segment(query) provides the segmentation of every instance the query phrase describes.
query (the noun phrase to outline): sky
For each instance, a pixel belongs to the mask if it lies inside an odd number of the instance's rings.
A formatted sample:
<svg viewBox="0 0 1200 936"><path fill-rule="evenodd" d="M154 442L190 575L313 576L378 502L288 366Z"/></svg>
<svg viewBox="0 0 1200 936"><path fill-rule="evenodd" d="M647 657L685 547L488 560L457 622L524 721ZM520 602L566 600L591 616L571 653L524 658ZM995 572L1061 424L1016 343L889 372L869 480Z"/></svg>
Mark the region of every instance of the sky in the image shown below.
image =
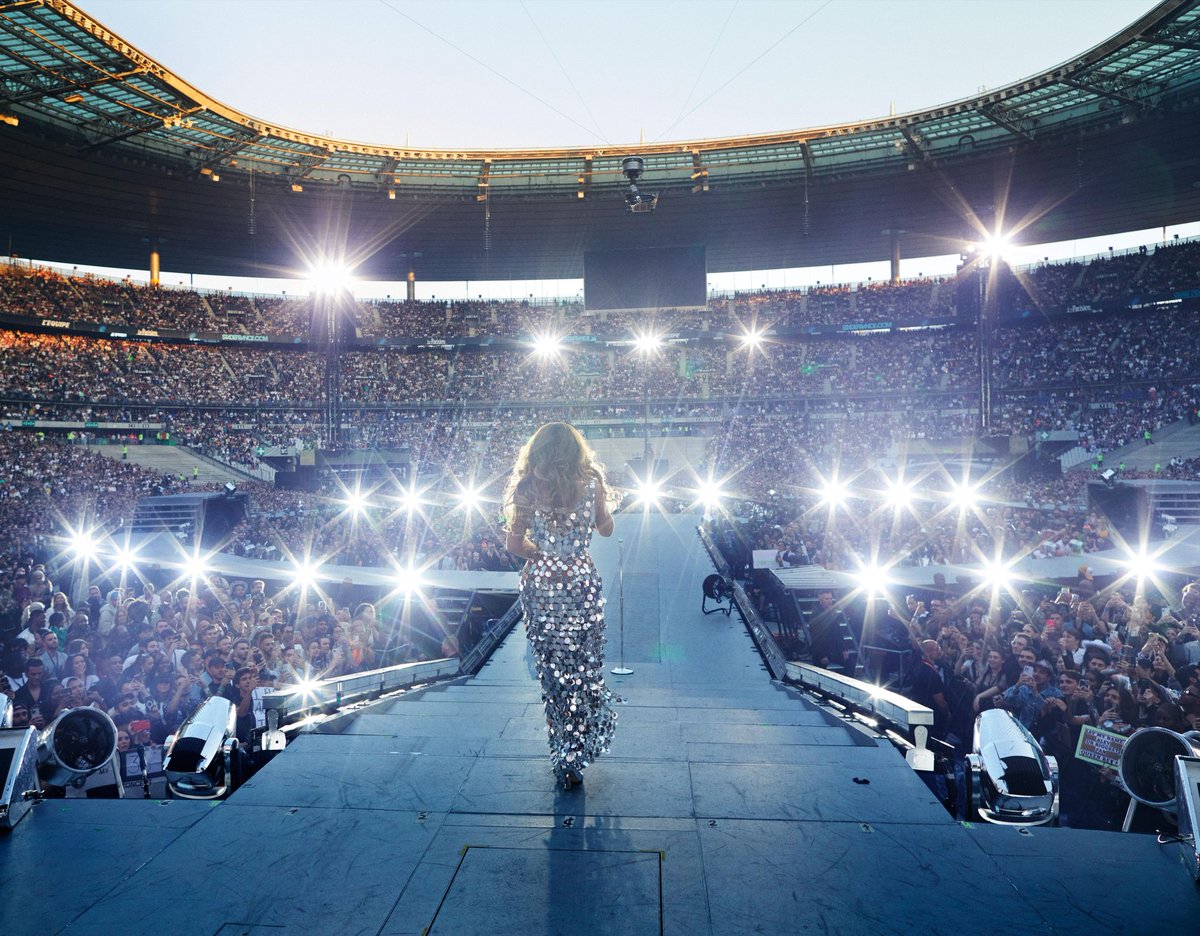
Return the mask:
<svg viewBox="0 0 1200 936"><path fill-rule="evenodd" d="M941 104L1021 79L1073 57L1122 29L1155 5L1151 0L604 0L485 0L78 0L89 14L210 96L253 116L301 130L378 144L446 148L525 148L711 138L843 123Z"/></svg>
<svg viewBox="0 0 1200 936"><path fill-rule="evenodd" d="M1150 0L612 0L601 2L514 0L77 0L88 14L211 97L252 116L294 129L383 145L454 149L511 149L700 139L838 124L939 105L1019 80L1075 57L1135 21L1156 4ZM731 274L726 288L852 281L887 275L884 267ZM1113 239L1069 246L1067 256L1105 251ZM943 272L925 257L906 270L904 275ZM401 293L398 283L359 288L359 295ZM551 288L505 283L501 297ZM259 282L235 282L235 288L277 292ZM574 295L576 283L563 280L555 294ZM1148 234L1139 234L1131 244L1147 243Z"/></svg>

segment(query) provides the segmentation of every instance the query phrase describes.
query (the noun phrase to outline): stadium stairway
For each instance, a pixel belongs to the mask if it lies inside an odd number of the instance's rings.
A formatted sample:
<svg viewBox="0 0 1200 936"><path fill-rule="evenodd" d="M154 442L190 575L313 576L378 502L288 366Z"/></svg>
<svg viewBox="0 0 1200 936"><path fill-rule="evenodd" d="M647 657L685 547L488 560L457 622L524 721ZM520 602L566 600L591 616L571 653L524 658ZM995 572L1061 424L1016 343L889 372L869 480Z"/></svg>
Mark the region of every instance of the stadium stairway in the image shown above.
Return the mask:
<svg viewBox="0 0 1200 936"><path fill-rule="evenodd" d="M1185 459L1200 456L1200 424L1190 426L1185 418L1152 433L1153 444L1147 447L1140 438L1117 450L1105 453L1104 468L1115 468L1123 462L1128 470L1152 470L1156 464L1165 466L1172 458L1178 456Z"/></svg>
<svg viewBox="0 0 1200 936"><path fill-rule="evenodd" d="M251 476L233 468L195 454L188 447L169 445L129 445L127 461L161 474L181 475L190 481L200 484L233 482L237 485ZM93 446L92 450L116 460L122 460L122 448L120 444Z"/></svg>
<svg viewBox="0 0 1200 936"><path fill-rule="evenodd" d="M616 539L597 540L594 553L607 587L609 632L607 670L624 657L633 674L606 678L623 700L613 750L587 769L583 788L564 792L552 783L540 696L522 626L516 626L480 673L380 701L321 733L304 733L224 803L73 800L39 806L0 847L0 879L19 880L31 862L53 856L57 876L73 883L50 901L35 887L13 887L0 904L0 932L60 933L435 936L577 934L624 936L733 936L744 933L955 934L980 930L996 933L1192 932L1200 899L1173 849L1158 848L1153 837L1043 829L1026 831L955 823L886 739L853 726L768 675L739 617L701 613L701 582L713 570L695 533L696 515L617 517L624 554L623 587ZM1110 899L1114 878L1136 883L1137 899ZM1085 855L1090 874L1063 875Z"/></svg>

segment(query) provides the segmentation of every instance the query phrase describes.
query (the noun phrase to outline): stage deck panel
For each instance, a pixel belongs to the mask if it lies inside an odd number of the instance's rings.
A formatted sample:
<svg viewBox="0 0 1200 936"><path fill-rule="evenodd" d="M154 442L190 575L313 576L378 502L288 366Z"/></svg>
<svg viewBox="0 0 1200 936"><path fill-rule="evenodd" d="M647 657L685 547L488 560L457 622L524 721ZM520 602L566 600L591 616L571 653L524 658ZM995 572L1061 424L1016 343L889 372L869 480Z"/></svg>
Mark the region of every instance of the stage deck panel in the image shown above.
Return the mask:
<svg viewBox="0 0 1200 936"><path fill-rule="evenodd" d="M235 934L577 934L942 933L1195 932L1200 899L1173 846L1157 846L1153 837L1056 829L1017 830L955 823L888 743L864 733L769 677L738 618L700 613L701 581L712 569L694 533L695 517L622 517L616 529L624 541L626 661L635 673L608 680L623 700L613 750L587 769L585 787L567 793L553 785L532 658L519 625L477 677L443 683L373 706L338 734L306 733L225 803L78 802L41 805L0 843L0 933ZM617 664L619 640L617 541L597 539L595 551L608 594L609 666ZM56 901L36 882L49 872L55 884Z"/></svg>

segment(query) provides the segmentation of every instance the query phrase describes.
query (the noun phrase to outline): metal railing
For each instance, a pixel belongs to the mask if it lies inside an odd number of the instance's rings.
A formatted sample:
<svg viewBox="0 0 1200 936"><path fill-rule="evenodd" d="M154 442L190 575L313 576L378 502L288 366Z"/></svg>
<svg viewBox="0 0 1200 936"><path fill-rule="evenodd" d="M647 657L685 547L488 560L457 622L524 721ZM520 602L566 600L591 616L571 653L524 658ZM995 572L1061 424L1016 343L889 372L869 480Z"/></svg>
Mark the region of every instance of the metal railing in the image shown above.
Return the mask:
<svg viewBox="0 0 1200 936"><path fill-rule="evenodd" d="M304 683L273 691L265 695L264 702L268 731L273 731L313 716L334 714L343 708L377 698L392 692L459 675L461 668L459 658L444 658L436 660L408 663L351 675L335 677L318 682Z"/></svg>
<svg viewBox="0 0 1200 936"><path fill-rule="evenodd" d="M868 715L883 722L912 740L913 731L919 726L930 727L934 724L934 713L931 709L888 689L808 663L790 661L786 666L788 679L805 688L834 699L843 705Z"/></svg>
<svg viewBox="0 0 1200 936"><path fill-rule="evenodd" d="M522 613L521 601L517 599L503 615L489 624L480 640L461 659L461 670L463 674L473 675L479 671L495 649L509 634Z"/></svg>

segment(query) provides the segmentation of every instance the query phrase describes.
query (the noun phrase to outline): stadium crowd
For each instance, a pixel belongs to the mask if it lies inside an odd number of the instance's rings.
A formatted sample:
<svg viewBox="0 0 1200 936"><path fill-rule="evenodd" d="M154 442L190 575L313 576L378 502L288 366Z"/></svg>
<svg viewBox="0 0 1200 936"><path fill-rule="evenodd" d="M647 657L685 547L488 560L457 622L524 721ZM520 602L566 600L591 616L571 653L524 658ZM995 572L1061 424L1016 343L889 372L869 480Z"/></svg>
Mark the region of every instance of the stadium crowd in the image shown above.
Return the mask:
<svg viewBox="0 0 1200 936"><path fill-rule="evenodd" d="M1172 600L1153 607L1143 592L1120 582L1099 590L1089 567L1081 564L1077 582L1054 593L1028 589L1006 608L975 596L941 592L924 601L915 594L889 609L872 638L875 646L892 646L902 655L908 676L901 681L909 695L935 710L934 734L954 747L957 759L969 752L975 715L988 708L1005 708L1028 729L1060 767L1062 822L1075 827L1119 829L1129 800L1112 771L1074 756L1084 725L1127 737L1141 727L1156 726L1182 733L1200 728L1200 583L1190 583ZM894 664L895 655L876 654L867 662L877 675Z"/></svg>
<svg viewBox="0 0 1200 936"><path fill-rule="evenodd" d="M116 282L89 275L72 275L13 261L0 269L0 312L38 318L242 334L307 335L313 323L314 303L309 297L264 296L141 286L129 280ZM843 285L821 285L803 290L760 290L712 300L704 310L675 310L660 314L653 324L664 330L683 329L737 333L742 327L800 329L812 326L887 321L899 325L973 318L977 294L973 265L967 263L957 277ZM1142 305L1200 286L1200 242L1188 241L1082 261L1040 264L1015 270L1005 266L997 286L1001 317ZM535 302L530 299L503 301L357 301L348 305L357 334L370 338L399 336L438 338L490 336L521 337L544 332L618 336L650 325L645 316L626 313L588 314L578 301Z"/></svg>
<svg viewBox="0 0 1200 936"><path fill-rule="evenodd" d="M385 500L401 492L385 486L363 517L347 509L337 485L302 493L247 480L253 508L222 548L237 555L271 560L302 552L342 566L385 566L403 559L452 569L506 569L514 560L500 549L494 506L464 511L451 495L478 480L493 496L521 441L547 418L570 418L594 435L703 434L707 453L695 473L730 479L751 544L846 570L879 553L911 565L938 565L1001 556L1085 556L1113 545L1105 519L1088 511L1082 489L1107 453L1179 419L1197 420L1198 359L1190 314L1170 309L1113 310L1108 305L1197 286L1200 248L1187 244L1081 264L1049 264L1014 274L1007 301L1012 311L1090 309L1065 318L1032 317L1002 325L995 335L995 431L1030 438L1066 430L1091 457L1054 480L990 480L978 490L982 505L964 515L948 507L954 476L937 471L918 479L915 505L900 517L868 498L849 511L831 512L820 491L829 478L853 477L859 490L886 489L881 462L901 461L912 444L958 441L978 431L978 330L957 309L958 286L953 279L741 295L658 317L664 331L699 333L642 354L627 342L642 323L632 314L588 315L577 305L539 306L521 302L356 303L354 324L361 336L524 336L540 331L596 338L544 358L513 350L346 350L338 364L346 437L359 447L408 450L416 483L430 501L412 514ZM0 570L0 599L6 688L34 724L82 698L109 709L123 729L145 719L159 741L203 695L364 669L398 646L411 656L456 649L444 634L396 634L362 601L300 605L249 583L218 580L198 589L92 588L85 608L70 609L61 534L129 518L138 496L191 490L189 479L156 474L98 452L96 444L182 444L232 465L255 468L266 448L311 449L323 444L327 358L316 351L178 344L8 330L0 332ZM1095 723L1132 726L1167 716L1195 687L1194 595L1168 619L1091 609L1082 570L1079 594L1005 618L984 624L961 602L900 614L901 633L938 644L947 685L957 684L972 711L982 693L1051 726L1057 705L1037 682L1042 707L1032 716L1034 681L1013 672L1021 635L1035 645L1034 679L1048 660L1054 680L1067 679L1071 704ZM0 275L0 311L15 315L239 333L304 334L314 321L308 300L195 293L12 268ZM717 336L748 326L777 329L884 321L946 325L884 334L811 335L749 347ZM1200 459L1175 459L1154 475L1196 479ZM1129 646L1155 663L1143 677L1138 654L1127 660ZM1005 675L987 675L994 649Z"/></svg>

